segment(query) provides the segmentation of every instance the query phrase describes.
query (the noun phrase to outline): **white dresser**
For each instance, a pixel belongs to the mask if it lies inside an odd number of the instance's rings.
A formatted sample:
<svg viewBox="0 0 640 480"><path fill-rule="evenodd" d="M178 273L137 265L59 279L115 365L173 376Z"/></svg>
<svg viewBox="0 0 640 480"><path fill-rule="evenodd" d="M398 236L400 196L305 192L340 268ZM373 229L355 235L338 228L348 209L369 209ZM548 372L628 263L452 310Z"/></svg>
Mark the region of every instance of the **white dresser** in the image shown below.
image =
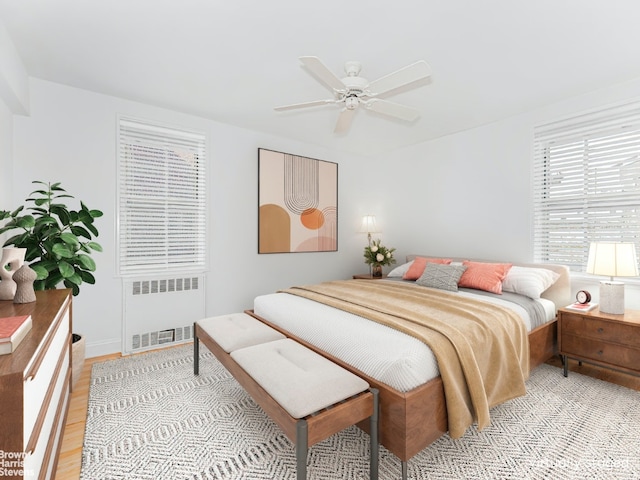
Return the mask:
<svg viewBox="0 0 640 480"><path fill-rule="evenodd" d="M37 301L29 304L15 304L11 301L0 301L0 317L31 314L33 324L31 330L12 354L0 355L0 478L46 480L54 477L67 414L71 385L71 344L72 302L71 289L36 292Z"/></svg>

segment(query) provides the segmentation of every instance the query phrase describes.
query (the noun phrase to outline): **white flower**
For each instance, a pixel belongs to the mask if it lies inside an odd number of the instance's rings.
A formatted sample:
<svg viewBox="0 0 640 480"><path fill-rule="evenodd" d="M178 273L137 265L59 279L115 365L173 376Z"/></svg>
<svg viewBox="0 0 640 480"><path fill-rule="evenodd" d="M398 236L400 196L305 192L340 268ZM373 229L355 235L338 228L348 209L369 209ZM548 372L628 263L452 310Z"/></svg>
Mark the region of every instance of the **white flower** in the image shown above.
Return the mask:
<svg viewBox="0 0 640 480"><path fill-rule="evenodd" d="M376 260L379 262L383 261L385 257L383 254L379 253L376 256Z"/></svg>
<svg viewBox="0 0 640 480"><path fill-rule="evenodd" d="M378 251L378 247L376 245L372 245L374 246L371 246L370 251L374 253Z"/></svg>
<svg viewBox="0 0 640 480"><path fill-rule="evenodd" d="M387 252L386 256L387 258L391 258L391 252Z"/></svg>

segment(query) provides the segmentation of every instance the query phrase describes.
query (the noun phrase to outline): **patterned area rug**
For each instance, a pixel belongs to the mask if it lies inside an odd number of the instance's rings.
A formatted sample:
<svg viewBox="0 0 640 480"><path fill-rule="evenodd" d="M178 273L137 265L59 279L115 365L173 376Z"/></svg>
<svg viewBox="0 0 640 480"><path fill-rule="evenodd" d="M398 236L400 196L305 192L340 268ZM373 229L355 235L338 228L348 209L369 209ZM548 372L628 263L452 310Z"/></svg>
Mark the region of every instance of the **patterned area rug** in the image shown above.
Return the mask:
<svg viewBox="0 0 640 480"><path fill-rule="evenodd" d="M218 479L295 479L295 456L293 446L280 430L261 410L206 348L201 348L200 376L193 376L192 345L96 364L93 368L81 471L82 480L131 479ZM471 429L459 441L443 436L408 462L409 479L640 479L640 393L575 373L564 378L559 368L543 365L533 372L527 385L529 394L492 409L492 425L481 432ZM368 479L368 436L354 426L312 447L309 453L308 479ZM380 453L380 480L400 479L400 461L382 447Z"/></svg>

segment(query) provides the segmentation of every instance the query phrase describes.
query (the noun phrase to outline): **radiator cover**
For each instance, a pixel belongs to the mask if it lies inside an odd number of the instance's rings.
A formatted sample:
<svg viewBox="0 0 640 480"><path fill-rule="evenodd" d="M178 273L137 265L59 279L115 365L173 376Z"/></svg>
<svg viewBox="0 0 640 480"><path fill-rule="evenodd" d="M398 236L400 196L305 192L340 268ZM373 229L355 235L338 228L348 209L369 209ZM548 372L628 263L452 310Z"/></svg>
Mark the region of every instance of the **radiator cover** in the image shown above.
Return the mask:
<svg viewBox="0 0 640 480"><path fill-rule="evenodd" d="M196 275L187 274L162 277L156 276L147 278L123 279L123 339L122 352L128 354L188 342L193 339L193 322L205 317L205 276L201 274Z"/></svg>

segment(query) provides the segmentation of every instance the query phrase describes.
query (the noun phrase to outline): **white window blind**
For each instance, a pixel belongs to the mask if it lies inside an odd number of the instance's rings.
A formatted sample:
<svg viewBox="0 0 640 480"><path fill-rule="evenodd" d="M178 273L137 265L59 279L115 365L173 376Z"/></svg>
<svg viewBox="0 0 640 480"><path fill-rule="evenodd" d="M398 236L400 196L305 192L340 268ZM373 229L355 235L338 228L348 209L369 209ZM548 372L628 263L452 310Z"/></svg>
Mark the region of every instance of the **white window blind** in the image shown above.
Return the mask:
<svg viewBox="0 0 640 480"><path fill-rule="evenodd" d="M121 275L176 271L205 270L206 221L205 187L206 143L205 135L119 117L119 172L118 215L119 271Z"/></svg>
<svg viewBox="0 0 640 480"><path fill-rule="evenodd" d="M537 127L534 132L533 208L534 214L534 256L537 261L566 264L576 271L584 271L587 262L589 243L593 241L609 241L634 242L640 252L640 101L612 107L599 111Z"/></svg>

